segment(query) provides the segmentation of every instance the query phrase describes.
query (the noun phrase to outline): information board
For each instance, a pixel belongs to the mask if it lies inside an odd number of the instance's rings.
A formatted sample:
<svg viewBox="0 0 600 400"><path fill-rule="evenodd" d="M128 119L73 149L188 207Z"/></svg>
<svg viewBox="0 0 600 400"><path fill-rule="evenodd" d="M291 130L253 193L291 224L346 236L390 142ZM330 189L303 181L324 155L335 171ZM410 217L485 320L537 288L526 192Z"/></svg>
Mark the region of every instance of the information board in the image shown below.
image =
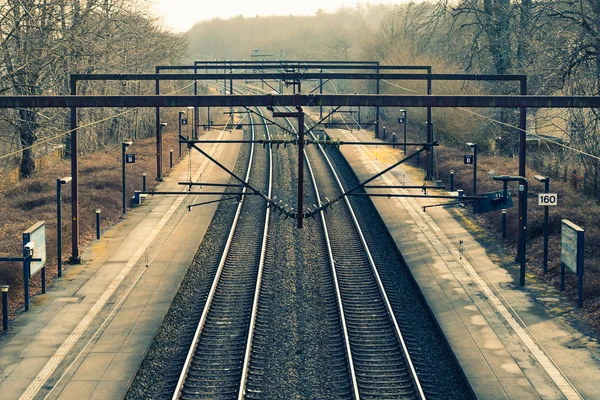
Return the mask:
<svg viewBox="0 0 600 400"><path fill-rule="evenodd" d="M578 271L578 261L580 254L578 254L583 245L579 243L579 240L584 240L582 234L584 230L578 226L567 220L562 220L561 227L561 263L567 268L576 274Z"/></svg>
<svg viewBox="0 0 600 400"><path fill-rule="evenodd" d="M23 232L23 246L30 242L34 242L34 251L33 258L41 258L41 261L31 262L30 267L30 277L39 271L45 266L46 260L46 240L45 221L40 221L32 226L27 230Z"/></svg>

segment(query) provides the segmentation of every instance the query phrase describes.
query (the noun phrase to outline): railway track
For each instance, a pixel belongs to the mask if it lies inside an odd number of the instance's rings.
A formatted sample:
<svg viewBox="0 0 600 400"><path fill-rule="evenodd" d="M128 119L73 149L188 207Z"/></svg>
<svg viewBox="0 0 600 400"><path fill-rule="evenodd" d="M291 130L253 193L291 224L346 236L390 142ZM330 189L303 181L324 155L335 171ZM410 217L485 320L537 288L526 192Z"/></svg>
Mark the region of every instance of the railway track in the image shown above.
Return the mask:
<svg viewBox="0 0 600 400"><path fill-rule="evenodd" d="M401 290L396 278L402 259L392 251L393 243L380 252L381 233L374 233L371 223L378 223L374 217L365 218L354 212L355 199L337 202L333 211L305 221L305 229L297 230L293 223L278 215L271 219L262 196L247 195L237 209L235 227L227 234L225 224L221 229L226 251L212 266L216 272L198 329L190 329L189 338L179 341L197 343L197 354L191 351L173 363L181 365L186 357L186 366L172 398L225 398L230 399L307 398L375 398L441 398L438 383L457 378L439 378L436 369L447 370L435 363L436 347L423 346L423 336L432 337L413 323L404 321L406 304L416 305L403 285ZM269 197L274 195L296 209L297 166L291 163L297 156L297 148L293 146L270 148L251 150L248 163L253 165L246 180ZM318 204L320 199L336 197L352 179L343 158L338 152L307 145L305 149L305 170L304 199L306 204ZM258 172L257 164L267 165L273 176ZM368 199L360 198L361 213ZM177 380L171 379L169 398ZM333 166L341 169L344 175L338 177ZM408 328L409 333L401 332L399 327ZM363 234L359 222L368 229ZM271 180L276 182L271 191Z"/></svg>
<svg viewBox="0 0 600 400"><path fill-rule="evenodd" d="M337 207L335 213L327 214L321 212L320 216L322 224L323 236L327 246L329 266L332 272L340 318L340 329L343 333L346 360L352 387L352 398L408 398L421 399L425 397L402 334L369 249L351 204L346 197L343 204ZM321 192L333 196L344 190L334 167L323 148L319 145L319 154L313 149L305 150L306 163L317 199L323 198Z"/></svg>
<svg viewBox="0 0 600 400"><path fill-rule="evenodd" d="M177 399L194 399L198 398L229 399L237 397L245 374L243 370L249 356L251 332L254 323L266 245L270 210L266 208L264 200L256 196L245 195L240 201L228 239L198 326L191 341L192 345L188 354L172 398ZM271 194L272 174L271 152L256 152L252 144L247 173L245 179L261 192ZM269 132L265 126L264 136L268 138ZM255 138L254 126L252 126L252 138Z"/></svg>

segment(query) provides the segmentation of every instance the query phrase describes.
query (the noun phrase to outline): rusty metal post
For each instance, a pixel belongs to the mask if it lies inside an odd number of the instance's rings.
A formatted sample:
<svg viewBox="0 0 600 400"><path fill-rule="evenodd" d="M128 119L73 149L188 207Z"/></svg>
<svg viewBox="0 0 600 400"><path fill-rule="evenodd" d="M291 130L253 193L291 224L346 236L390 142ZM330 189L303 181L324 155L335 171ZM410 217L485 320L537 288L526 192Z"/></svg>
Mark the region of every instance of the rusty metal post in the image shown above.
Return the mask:
<svg viewBox="0 0 600 400"><path fill-rule="evenodd" d="M199 125L199 108L197 107L193 107L193 123L191 128L192 130L192 137L198 137L193 133L198 131ZM198 82L196 78L194 81L194 96L198 96ZM197 74L198 69L194 67L194 74ZM191 115L188 115L188 124L190 123L189 119Z"/></svg>
<svg viewBox="0 0 600 400"><path fill-rule="evenodd" d="M433 151L434 151L433 147L430 147L427 152L427 160L426 175L425 180L433 180L433 166L434 158ZM432 125L432 108L427 106L427 143L432 143L433 138ZM429 76L427 79L427 95L432 95L432 81ZM431 67L427 67L427 73L431 76Z"/></svg>
<svg viewBox="0 0 600 400"><path fill-rule="evenodd" d="M527 111L526 107L520 107L519 110L520 117L519 126L519 176L524 177L526 176L526 132L527 124L526 126ZM523 210L527 206L523 204L528 200L523 192L519 191L518 204L519 215L523 215L524 211ZM527 95L527 78L525 76L520 79L520 95ZM520 218L519 222L518 239L518 243L521 243L523 232L524 231L523 226L524 221ZM518 247L517 255L520 256L521 247Z"/></svg>
<svg viewBox="0 0 600 400"><path fill-rule="evenodd" d="M375 137L378 138L379 136L380 114L380 107L376 105L376 110L375 131ZM376 83L376 94L379 95L380 93L380 80L381 79L377 78ZM376 73L379 74L380 72L379 66L379 62L377 62Z"/></svg>
<svg viewBox="0 0 600 400"><path fill-rule="evenodd" d="M298 228L303 228L303 202L304 192L303 190L304 176L304 115L303 111L301 107L297 107L298 113L298 182L298 209L297 224Z"/></svg>
<svg viewBox="0 0 600 400"><path fill-rule="evenodd" d="M320 78L320 86L319 84L320 91L321 96L323 93L323 80L324 79ZM323 117L323 107L324 106L320 105L320 118L322 121ZM320 73L324 72L322 71L324 70L320 69Z"/></svg>
<svg viewBox="0 0 600 400"><path fill-rule="evenodd" d="M79 264L81 261L79 251L79 236L80 232L79 219L78 186L78 147L77 124L77 107L71 107L71 134L70 138L71 164L71 175L72 179L71 183L72 189L71 201L72 215L72 253L70 259L70 264ZM77 93L77 80L71 76L70 88L71 90L71 95L75 96Z"/></svg>
<svg viewBox="0 0 600 400"><path fill-rule="evenodd" d="M162 180L162 147L161 132L160 111L160 107L156 107L156 127L155 125L156 133L156 162L157 162L156 166L157 170L156 178L157 182ZM159 82L158 78L155 82L155 93L157 96L160 95L160 89ZM158 67L157 72L158 74Z"/></svg>

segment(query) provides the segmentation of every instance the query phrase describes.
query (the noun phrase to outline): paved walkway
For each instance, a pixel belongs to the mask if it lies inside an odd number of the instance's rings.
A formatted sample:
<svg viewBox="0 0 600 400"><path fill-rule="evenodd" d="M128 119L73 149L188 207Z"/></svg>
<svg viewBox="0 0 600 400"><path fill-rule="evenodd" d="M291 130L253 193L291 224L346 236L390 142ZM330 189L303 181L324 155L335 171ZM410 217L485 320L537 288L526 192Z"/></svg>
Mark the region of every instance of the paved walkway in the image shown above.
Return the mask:
<svg viewBox="0 0 600 400"><path fill-rule="evenodd" d="M473 236L485 237L461 210L434 206L423 213L422 206L436 203L436 199L390 198L372 198L454 352L476 396L481 399L600 399L600 355L598 338L587 336L572 326L575 322L573 306L555 290L537 282L529 275L525 288L519 287L514 262L495 252L497 245L490 240L483 246ZM402 157L401 150L388 147L342 146L341 150L362 181L391 165ZM423 185L423 171L403 164L373 183L391 185ZM327 130L331 137L347 141L372 140L372 134L362 131ZM384 192L423 194L420 190L397 189Z"/></svg>
<svg viewBox="0 0 600 400"><path fill-rule="evenodd" d="M17 317L7 334L0 335L0 396L1 400L42 398L81 399L118 399L124 396L190 264L217 207L217 203L194 208L189 213L184 205L194 202L211 200L217 196L211 198L186 195L148 197L140 207L130 210L125 218L115 226L103 233L102 239L94 242L82 256L83 264L69 267L46 294L35 297L30 311ZM227 182L228 175L195 151L191 152L191 164L188 156L175 166L157 189L164 191L184 191L178 181L189 181L191 170L192 181ZM226 145L207 145L202 147L227 166L233 168L239 146ZM226 135L232 139L241 139L241 131L223 133L213 131L205 136L212 139Z"/></svg>

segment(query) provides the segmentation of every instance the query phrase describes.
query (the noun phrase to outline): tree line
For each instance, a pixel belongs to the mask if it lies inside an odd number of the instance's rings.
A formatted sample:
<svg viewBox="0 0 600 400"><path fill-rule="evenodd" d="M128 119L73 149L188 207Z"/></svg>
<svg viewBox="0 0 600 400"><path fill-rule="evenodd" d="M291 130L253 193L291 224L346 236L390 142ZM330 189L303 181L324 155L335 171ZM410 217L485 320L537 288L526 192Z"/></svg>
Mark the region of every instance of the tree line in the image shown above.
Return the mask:
<svg viewBox="0 0 600 400"><path fill-rule="evenodd" d="M528 78L528 93L542 95L600 95L600 2L593 0L548 0L536 2L529 0L432 0L427 2L411 2L398 5L375 4L361 4L354 8L344 7L333 13L319 12L309 17L279 16L248 18L238 17L227 20L216 19L197 24L186 35L190 48L190 56L196 59L250 59L255 48L267 59L377 60L384 64L415 65L432 65L434 72L493 74L526 74ZM514 110L475 110L487 118L474 121L472 115L451 110L436 110L436 133L458 140L477 138L492 152L510 156L518 152L518 116ZM551 137L589 154L600 155L600 140L597 110L554 110L550 112L529 111L529 127L544 127ZM504 84L434 82L434 94L490 93L495 94L519 94L519 88ZM598 159L575 152L566 152L555 146L546 146L554 157L582 165L586 171L597 171ZM412 81L394 85L382 83L382 91L388 93L423 93L424 85ZM359 91L369 86L360 83L344 87L348 91ZM417 120L425 121L421 110L410 110Z"/></svg>
<svg viewBox="0 0 600 400"><path fill-rule="evenodd" d="M175 35L160 27L159 22L145 11L150 5L143 0L0 0L0 95L70 95L70 73L130 73L153 72L155 64L175 62L185 54L186 46L180 35ZM69 117L66 110L34 109L0 110L0 153L5 155L2 165L19 161L21 177L30 176L35 170L36 143L45 142L55 146L68 142ZM81 124L104 119L108 121L87 128L81 136L81 147L85 150L94 150L117 140L119 135L129 138L135 126L139 128L140 136L144 136L144 127L150 130L149 114L141 110L110 119L118 110L97 109L80 111ZM78 94L152 94L152 88L139 83L81 82L78 87ZM6 157L14 153L16 157Z"/></svg>

